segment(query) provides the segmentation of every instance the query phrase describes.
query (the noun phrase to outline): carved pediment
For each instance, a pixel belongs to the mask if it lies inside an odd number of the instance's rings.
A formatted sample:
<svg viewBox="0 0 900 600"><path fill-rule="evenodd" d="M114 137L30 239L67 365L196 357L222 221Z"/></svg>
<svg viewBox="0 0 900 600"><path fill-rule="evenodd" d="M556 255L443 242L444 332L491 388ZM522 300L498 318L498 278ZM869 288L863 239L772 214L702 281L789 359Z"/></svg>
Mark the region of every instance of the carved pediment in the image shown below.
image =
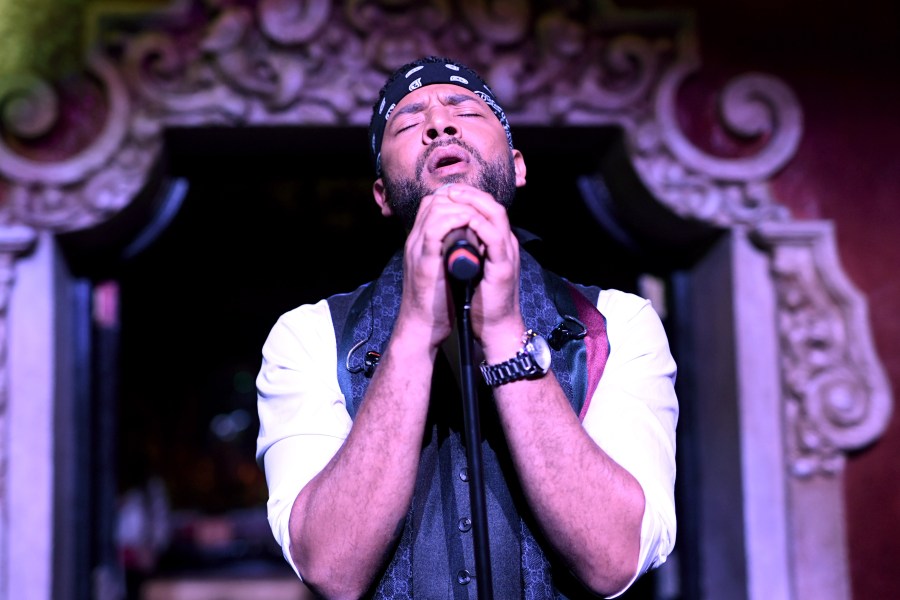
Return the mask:
<svg viewBox="0 0 900 600"><path fill-rule="evenodd" d="M187 4L131 34L107 30L102 37L109 41L89 58L82 89L67 92L35 78L21 77L3 86L3 136L0 140L0 174L9 184L0 219L60 232L89 227L123 209L147 182L148 172L161 151L161 136L166 127L305 125L368 125L372 103L387 73L397 65L427 53L457 57L486 74L514 125L609 125L623 129L632 162L648 189L675 214L721 226L786 218L786 212L771 199L765 182L793 156L801 133L801 113L792 92L772 77L753 74L733 80L721 94L722 125L736 134L765 140L752 156L731 159L712 156L692 143L678 125L676 99L680 86L699 66L689 19L681 13L627 13L606 2L584 2L571 9L538 8L526 2L412 2L264 0L257 3L225 2L210 6ZM71 95L86 90L89 101L73 102ZM49 155L43 143L56 144Z"/></svg>
<svg viewBox="0 0 900 600"><path fill-rule="evenodd" d="M771 231L770 223L790 223L788 212L771 198L768 181L795 153L802 131L802 115L795 97L783 83L766 75L750 74L736 78L721 92L721 126L736 134L761 140L752 154L734 158L716 157L693 143L679 125L676 97L682 83L700 67L689 19L681 13L627 13L606 2L581 3L570 10L539 8L526 2L428 2L263 0L257 3L182 4L132 33L104 31L107 42L87 59L84 83L64 85L24 76L4 81L0 165L4 200L0 206L0 222L9 227L66 231L91 227L124 209L144 186L163 146L162 132L168 127L305 125L367 126L373 100L392 66L429 53L458 57L487 75L514 125L607 125L621 128L631 164L648 191L674 214L720 227L740 226ZM821 457L814 469L794 460L797 473L824 468L843 449L859 446L879 435L889 413L890 395L871 348L867 326L858 316L864 301L842 276L827 281L822 274L836 270L836 258L817 249L829 240L798 246L790 235L764 236L772 244L773 276L781 293L780 328L787 395L786 406L801 446ZM808 370L824 352L817 344L795 341L815 314L821 327L843 333L828 340L834 358L814 373ZM871 408L855 421L846 416L866 401ZM790 298L807 297L803 311ZM860 430L856 421L864 418L870 424ZM814 374L829 372L827 383Z"/></svg>
<svg viewBox="0 0 900 600"><path fill-rule="evenodd" d="M720 96L722 126L733 133L764 140L751 155L734 158L715 157L692 142L678 124L677 93L688 76L700 67L688 16L672 13L630 13L603 2L585 3L572 10L538 9L525 2L349 2L266 0L256 3L183 4L132 34L104 31L110 41L87 60L85 82L74 89L26 76L4 81L0 164L5 200L0 206L0 224L64 232L93 226L122 210L142 190L161 151L163 131L168 127L305 125L367 126L373 101L387 73L396 65L429 53L457 57L486 74L515 125L611 125L622 129L631 163L648 191L674 214L722 227L789 222L789 214L772 199L767 182L795 153L802 131L801 108L786 85L767 75L749 74L731 81ZM843 367L845 386L819 384L802 374L821 352L812 344L796 345L802 313L786 297L802 292L808 298L835 298L820 277L785 278L785 256L796 256L798 246L774 246L773 275L784 292L779 327L783 337L785 385L792 395L830 407L820 394L849 394L848 398L884 397L868 415L875 422L860 439L843 444L843 421L827 417L835 411L804 409L801 420L787 402L800 439L833 458L819 460L819 468L840 454L834 449L858 446L877 435L885 422L890 399L876 364L856 306L864 302L843 278L837 278L849 302L833 300L821 315L826 328L855 331L831 345L862 360ZM808 244L803 260L808 271L832 272L836 264L824 264L820 253ZM73 101L73 93L86 90L87 100ZM795 461L798 473L809 470Z"/></svg>

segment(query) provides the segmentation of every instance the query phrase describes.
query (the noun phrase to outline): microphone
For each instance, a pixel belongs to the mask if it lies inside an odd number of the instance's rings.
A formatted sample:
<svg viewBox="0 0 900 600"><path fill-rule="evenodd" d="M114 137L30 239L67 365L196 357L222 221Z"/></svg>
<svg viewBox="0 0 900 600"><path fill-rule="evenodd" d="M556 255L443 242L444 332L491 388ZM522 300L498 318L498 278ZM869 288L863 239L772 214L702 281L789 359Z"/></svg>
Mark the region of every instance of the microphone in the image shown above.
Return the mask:
<svg viewBox="0 0 900 600"><path fill-rule="evenodd" d="M469 282L475 282L481 275L483 258L479 250L477 237L468 227L451 230L445 238L443 244L443 254L447 271L451 276L460 281Z"/></svg>

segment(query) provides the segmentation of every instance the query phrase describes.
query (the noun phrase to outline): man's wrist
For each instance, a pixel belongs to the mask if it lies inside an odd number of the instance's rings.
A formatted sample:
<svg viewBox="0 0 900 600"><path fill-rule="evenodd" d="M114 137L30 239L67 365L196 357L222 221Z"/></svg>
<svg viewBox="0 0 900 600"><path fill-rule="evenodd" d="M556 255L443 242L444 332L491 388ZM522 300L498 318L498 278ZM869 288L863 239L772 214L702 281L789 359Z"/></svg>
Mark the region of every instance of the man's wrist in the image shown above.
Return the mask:
<svg viewBox="0 0 900 600"><path fill-rule="evenodd" d="M523 379L534 379L542 377L547 373L551 365L551 351L545 337L530 329L525 331L521 339L521 345L514 356L502 361L492 364L485 361L480 365L481 372L487 384L494 387Z"/></svg>
<svg viewBox="0 0 900 600"><path fill-rule="evenodd" d="M519 320L499 325L483 333L481 344L485 361L489 364L501 362L515 355L522 347L522 335L526 328L523 321Z"/></svg>
<svg viewBox="0 0 900 600"><path fill-rule="evenodd" d="M429 356L433 359L436 355L442 340L438 339L434 328L429 325L413 319L406 319L398 318L396 322L388 344L389 347L395 347L394 353L404 353L415 356Z"/></svg>

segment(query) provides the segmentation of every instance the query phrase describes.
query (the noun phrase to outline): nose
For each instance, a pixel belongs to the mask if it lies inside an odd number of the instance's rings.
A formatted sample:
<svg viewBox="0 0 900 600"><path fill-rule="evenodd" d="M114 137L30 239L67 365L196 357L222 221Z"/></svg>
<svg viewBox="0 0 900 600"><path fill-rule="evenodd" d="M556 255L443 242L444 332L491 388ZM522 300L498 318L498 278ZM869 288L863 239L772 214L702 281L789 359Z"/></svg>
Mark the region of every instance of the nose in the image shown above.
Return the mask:
<svg viewBox="0 0 900 600"><path fill-rule="evenodd" d="M442 137L459 137L461 132L458 122L450 112L442 107L431 110L428 117L427 125L424 129L425 142L430 143Z"/></svg>

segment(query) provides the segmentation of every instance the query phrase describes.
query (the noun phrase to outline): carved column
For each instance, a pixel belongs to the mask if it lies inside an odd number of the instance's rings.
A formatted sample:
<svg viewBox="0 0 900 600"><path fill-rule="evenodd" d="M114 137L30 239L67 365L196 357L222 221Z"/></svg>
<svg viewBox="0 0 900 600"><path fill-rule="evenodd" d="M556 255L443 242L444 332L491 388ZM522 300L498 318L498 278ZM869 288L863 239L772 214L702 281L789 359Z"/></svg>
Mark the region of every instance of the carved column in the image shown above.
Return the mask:
<svg viewBox="0 0 900 600"><path fill-rule="evenodd" d="M30 249L35 239L34 231L26 227L13 225L9 226L0 226L0 598L4 599L9 597L9 587L8 558L11 550L8 529L10 516L8 499L7 472L9 458L8 431L9 384L7 319L10 294L15 281L15 259Z"/></svg>
<svg viewBox="0 0 900 600"><path fill-rule="evenodd" d="M845 452L866 446L880 437L890 418L892 407L891 389L875 353L865 300L843 273L836 253L833 224L826 222L764 224L757 229L757 238L771 253L772 276L777 292L777 311L782 379L782 402L786 424L785 448L788 476L794 564L799 566L795 583L798 598L817 597L850 597L845 544L845 517L842 503ZM836 550L823 554L822 547Z"/></svg>

